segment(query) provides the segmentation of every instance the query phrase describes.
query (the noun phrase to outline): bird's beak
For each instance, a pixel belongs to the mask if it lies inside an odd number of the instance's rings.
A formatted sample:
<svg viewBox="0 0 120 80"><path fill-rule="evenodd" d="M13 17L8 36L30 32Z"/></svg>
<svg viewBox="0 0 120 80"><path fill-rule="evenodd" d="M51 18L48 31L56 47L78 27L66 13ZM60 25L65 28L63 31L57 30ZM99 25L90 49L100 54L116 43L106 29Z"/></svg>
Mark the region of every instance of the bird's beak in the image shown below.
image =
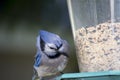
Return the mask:
<svg viewBox="0 0 120 80"><path fill-rule="evenodd" d="M58 50L58 53L63 55L69 58L69 55L68 54L64 52L59 52Z"/></svg>

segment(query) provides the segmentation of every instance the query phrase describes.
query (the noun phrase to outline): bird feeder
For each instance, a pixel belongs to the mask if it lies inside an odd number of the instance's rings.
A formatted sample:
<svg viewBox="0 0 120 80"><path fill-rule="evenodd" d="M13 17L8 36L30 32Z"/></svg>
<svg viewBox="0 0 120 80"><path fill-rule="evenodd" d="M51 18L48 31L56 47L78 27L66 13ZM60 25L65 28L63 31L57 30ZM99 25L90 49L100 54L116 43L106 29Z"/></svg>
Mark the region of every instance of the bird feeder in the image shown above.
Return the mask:
<svg viewBox="0 0 120 80"><path fill-rule="evenodd" d="M74 38L78 60L79 68L81 72L94 72L101 71L116 70L120 70L120 0L68 0L69 13L70 15L71 22Z"/></svg>
<svg viewBox="0 0 120 80"><path fill-rule="evenodd" d="M73 35L76 48L77 57L78 59L79 69L81 73L75 74L75 75L71 73L72 74L64 74L62 77L63 79L68 77L69 79L70 80L74 77L75 78L80 78L76 80L78 80L81 78L85 78L80 80L118 80L120 79L120 56L120 0L67 0L69 13L70 17Z"/></svg>

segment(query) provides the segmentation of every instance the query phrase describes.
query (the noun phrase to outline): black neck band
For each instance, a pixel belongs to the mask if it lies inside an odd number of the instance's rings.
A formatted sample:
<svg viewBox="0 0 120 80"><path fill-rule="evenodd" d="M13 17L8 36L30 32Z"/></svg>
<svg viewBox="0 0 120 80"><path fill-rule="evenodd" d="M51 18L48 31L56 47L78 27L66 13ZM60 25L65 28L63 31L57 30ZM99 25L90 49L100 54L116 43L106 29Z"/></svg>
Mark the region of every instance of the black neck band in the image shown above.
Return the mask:
<svg viewBox="0 0 120 80"><path fill-rule="evenodd" d="M54 59L59 57L61 54L59 53L54 54L56 55L49 55L45 53L47 57L51 58L49 59Z"/></svg>

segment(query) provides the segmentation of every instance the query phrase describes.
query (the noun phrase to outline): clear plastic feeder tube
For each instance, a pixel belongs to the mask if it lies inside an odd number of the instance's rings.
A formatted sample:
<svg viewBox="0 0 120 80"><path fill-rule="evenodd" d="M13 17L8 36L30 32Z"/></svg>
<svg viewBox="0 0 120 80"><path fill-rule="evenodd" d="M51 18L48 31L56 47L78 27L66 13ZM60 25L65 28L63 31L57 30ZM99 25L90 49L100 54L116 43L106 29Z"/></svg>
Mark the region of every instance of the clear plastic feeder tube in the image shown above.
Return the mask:
<svg viewBox="0 0 120 80"><path fill-rule="evenodd" d="M94 72L98 71L115 70L120 70L120 0L67 0L69 12L74 38L76 49L77 54L78 58L79 68L81 72Z"/></svg>

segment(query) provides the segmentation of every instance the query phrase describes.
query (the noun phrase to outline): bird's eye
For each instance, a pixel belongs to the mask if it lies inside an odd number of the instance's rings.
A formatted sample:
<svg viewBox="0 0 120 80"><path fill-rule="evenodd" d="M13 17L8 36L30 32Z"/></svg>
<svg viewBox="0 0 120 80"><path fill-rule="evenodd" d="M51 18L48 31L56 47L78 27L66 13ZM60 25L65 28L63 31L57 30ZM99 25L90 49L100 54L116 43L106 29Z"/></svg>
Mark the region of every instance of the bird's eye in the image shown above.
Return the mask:
<svg viewBox="0 0 120 80"><path fill-rule="evenodd" d="M56 50L58 48L53 44L48 44L46 45L50 48L48 49Z"/></svg>
<svg viewBox="0 0 120 80"><path fill-rule="evenodd" d="M50 47L50 49L54 49L56 48Z"/></svg>

